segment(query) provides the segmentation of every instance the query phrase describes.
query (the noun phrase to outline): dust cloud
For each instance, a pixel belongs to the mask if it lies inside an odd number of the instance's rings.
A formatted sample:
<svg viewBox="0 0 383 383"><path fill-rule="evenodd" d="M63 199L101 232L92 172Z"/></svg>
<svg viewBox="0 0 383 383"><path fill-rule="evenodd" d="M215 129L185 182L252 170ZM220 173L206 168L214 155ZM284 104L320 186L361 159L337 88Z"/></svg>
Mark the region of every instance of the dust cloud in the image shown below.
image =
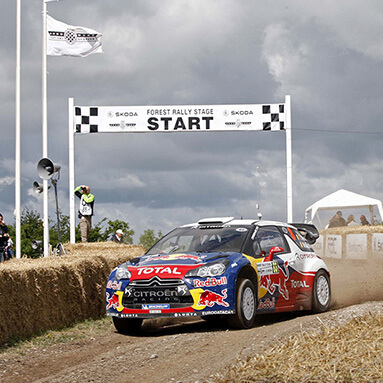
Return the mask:
<svg viewBox="0 0 383 383"><path fill-rule="evenodd" d="M373 260L369 259L362 260L330 259L326 258L325 261L330 271L332 295L332 308L340 308L369 301L383 300L383 260L377 259Z"/></svg>

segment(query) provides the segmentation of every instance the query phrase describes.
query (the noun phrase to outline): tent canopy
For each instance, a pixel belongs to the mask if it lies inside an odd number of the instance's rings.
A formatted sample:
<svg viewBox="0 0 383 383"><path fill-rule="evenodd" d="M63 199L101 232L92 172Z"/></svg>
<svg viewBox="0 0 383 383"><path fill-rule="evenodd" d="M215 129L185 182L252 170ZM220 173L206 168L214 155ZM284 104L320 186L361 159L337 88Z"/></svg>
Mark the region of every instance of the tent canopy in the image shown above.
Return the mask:
<svg viewBox="0 0 383 383"><path fill-rule="evenodd" d="M373 207L377 207L380 215L380 218L383 222L383 213L382 202L378 200L358 194L342 189L341 189L316 202L312 205L306 209L305 216L305 222L312 221L318 211L325 210L343 209L352 208L364 208L368 207L371 212ZM311 217L309 218L310 210L311 212Z"/></svg>

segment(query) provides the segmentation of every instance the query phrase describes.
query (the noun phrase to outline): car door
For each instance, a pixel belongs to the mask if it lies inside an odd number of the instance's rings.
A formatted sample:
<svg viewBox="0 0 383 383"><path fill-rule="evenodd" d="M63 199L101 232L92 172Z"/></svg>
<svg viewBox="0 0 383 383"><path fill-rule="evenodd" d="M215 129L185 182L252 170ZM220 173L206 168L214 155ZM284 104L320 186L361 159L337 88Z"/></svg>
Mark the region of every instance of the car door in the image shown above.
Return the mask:
<svg viewBox="0 0 383 383"><path fill-rule="evenodd" d="M289 283L291 264L295 261L290 251L290 248L284 236L277 226L263 226L258 228L252 236L254 257L263 259L257 264L258 272L260 279L260 296L259 309L266 309L264 310L274 309L277 311L288 308L293 307L294 303L295 297L291 296ZM277 252L270 258L270 250L278 246L281 251Z"/></svg>

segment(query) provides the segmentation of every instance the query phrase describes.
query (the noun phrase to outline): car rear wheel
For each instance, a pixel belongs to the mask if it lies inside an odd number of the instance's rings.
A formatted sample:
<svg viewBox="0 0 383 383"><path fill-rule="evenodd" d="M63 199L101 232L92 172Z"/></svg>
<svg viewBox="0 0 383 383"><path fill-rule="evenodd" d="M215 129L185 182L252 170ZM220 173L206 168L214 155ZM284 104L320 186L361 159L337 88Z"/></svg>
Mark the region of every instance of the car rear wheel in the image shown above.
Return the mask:
<svg viewBox="0 0 383 383"><path fill-rule="evenodd" d="M327 272L323 270L319 270L316 275L314 279L313 290L313 296L312 311L317 313L326 311L329 309L331 300L331 293L330 280Z"/></svg>
<svg viewBox="0 0 383 383"><path fill-rule="evenodd" d="M135 318L121 318L113 316L112 319L113 319L113 323L117 331L118 332L122 334L135 334L139 333L143 319Z"/></svg>
<svg viewBox="0 0 383 383"><path fill-rule="evenodd" d="M248 279L240 279L237 284L236 303L236 313L228 317L228 322L231 327L238 328L246 329L252 327L254 323L256 314L256 290L253 283Z"/></svg>

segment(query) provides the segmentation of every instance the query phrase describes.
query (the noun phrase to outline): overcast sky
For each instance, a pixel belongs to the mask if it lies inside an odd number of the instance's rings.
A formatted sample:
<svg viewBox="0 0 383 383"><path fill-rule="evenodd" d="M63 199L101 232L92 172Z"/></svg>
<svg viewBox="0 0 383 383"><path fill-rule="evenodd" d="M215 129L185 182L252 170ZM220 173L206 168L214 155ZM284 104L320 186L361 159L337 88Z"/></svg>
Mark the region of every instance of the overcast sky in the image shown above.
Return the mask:
<svg viewBox="0 0 383 383"><path fill-rule="evenodd" d="M291 95L292 107L293 183L293 221L303 221L305 208L339 188L383 200L383 128L383 2L379 0L272 0L64 0L48 3L48 14L64 23L95 29L103 34L103 53L82 58L64 57L48 57L48 156L61 167L59 186L59 205L64 214L69 215L68 151L68 98L73 97L76 105L120 106L149 105L232 104L284 103L285 95ZM98 134L75 136L75 166L76 184L88 184L96 198L94 224L103 218L127 220L138 237L148 228L165 233L177 225L212 216L229 216L254 218L260 210L265 219L287 220L285 132L205 132L201 133L143 134ZM42 155L41 53L42 49L42 0L22 0L21 194L21 207L42 212L42 198L32 194L32 182L39 179L35 168ZM3 5L0 17L2 28L0 72L1 77L0 100L1 125L0 209L6 222L14 223L15 96L16 2L1 0ZM55 201L53 190L50 194L49 217L55 222Z"/></svg>

